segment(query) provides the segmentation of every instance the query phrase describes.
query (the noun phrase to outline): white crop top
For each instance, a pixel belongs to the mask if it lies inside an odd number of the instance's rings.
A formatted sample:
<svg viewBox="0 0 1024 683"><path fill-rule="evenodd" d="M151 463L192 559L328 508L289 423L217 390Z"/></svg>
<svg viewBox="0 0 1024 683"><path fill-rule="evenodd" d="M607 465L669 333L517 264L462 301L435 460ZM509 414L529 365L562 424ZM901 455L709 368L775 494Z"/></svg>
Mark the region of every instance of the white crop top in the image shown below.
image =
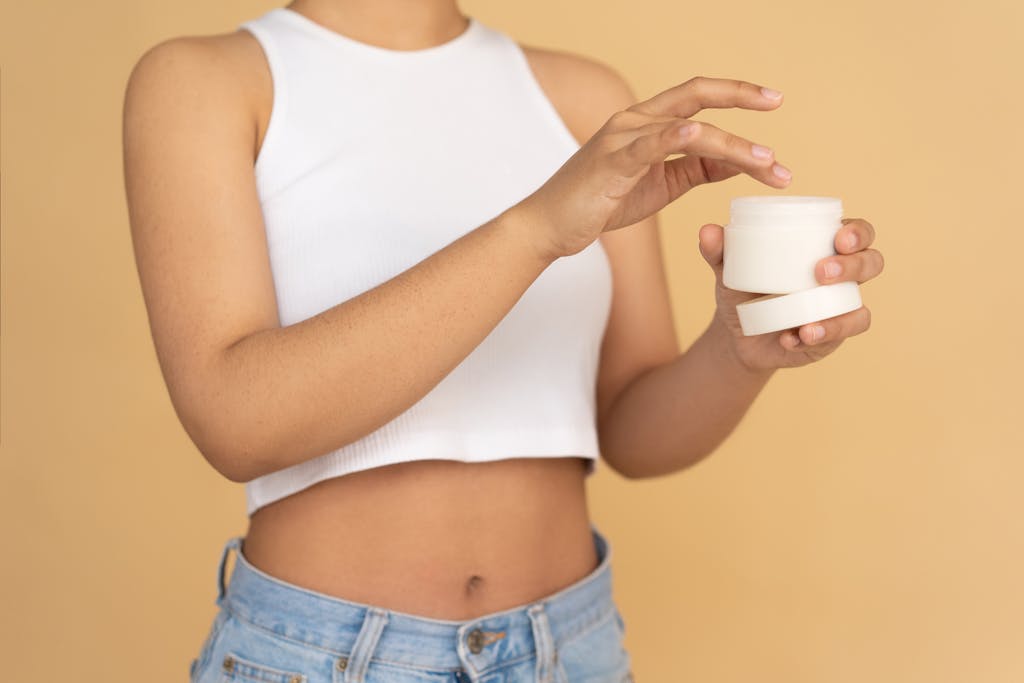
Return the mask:
<svg viewBox="0 0 1024 683"><path fill-rule="evenodd" d="M537 82L517 42L472 17L467 30L442 45L411 51L380 48L349 38L283 6L240 24L262 44L274 86L272 113L254 170L266 228L270 261L282 327L304 320L381 284L498 215L537 189L580 147ZM592 474L599 456L595 419L597 365L611 300L611 269L600 240L546 268L486 338L432 390L404 412L362 438L317 457L246 482L247 513L326 479L387 464L424 459L444 459L476 462L518 457L580 456L589 459L587 473Z"/></svg>

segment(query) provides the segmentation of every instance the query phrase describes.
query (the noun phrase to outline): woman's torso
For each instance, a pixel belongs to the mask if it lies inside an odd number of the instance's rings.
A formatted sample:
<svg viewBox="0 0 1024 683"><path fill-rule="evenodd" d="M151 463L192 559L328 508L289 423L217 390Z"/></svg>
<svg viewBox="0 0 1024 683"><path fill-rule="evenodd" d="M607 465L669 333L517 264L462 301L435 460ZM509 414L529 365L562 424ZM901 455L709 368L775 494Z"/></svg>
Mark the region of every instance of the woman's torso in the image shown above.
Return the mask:
<svg viewBox="0 0 1024 683"><path fill-rule="evenodd" d="M554 592L591 572L598 564L590 532L585 487L586 460L576 457L516 458L480 463L439 460L422 460L378 467L328 479L258 509L251 516L243 547L246 558L259 569L281 580L329 595L438 619L466 619L518 605ZM223 37L225 45L236 51L251 74L251 108L255 142L254 161L267 129L272 107L272 85L262 53L252 38L241 31ZM576 130L571 114L557 104L567 99L555 90L565 79L545 78L547 54L523 47L533 69L570 129Z"/></svg>
<svg viewBox="0 0 1024 683"><path fill-rule="evenodd" d="M590 535L582 458L518 458L481 463L425 460L378 467L326 480L253 512L242 550L252 565L287 582L346 599L439 619L466 619L525 603L552 593L593 571L598 560Z"/></svg>

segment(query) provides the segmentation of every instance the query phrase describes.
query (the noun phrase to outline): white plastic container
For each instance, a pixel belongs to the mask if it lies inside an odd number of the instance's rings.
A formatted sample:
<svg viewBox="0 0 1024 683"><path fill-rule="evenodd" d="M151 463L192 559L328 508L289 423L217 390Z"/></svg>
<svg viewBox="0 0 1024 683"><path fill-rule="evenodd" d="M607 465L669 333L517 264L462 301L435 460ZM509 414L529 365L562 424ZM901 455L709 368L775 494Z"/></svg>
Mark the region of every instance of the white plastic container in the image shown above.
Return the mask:
<svg viewBox="0 0 1024 683"><path fill-rule="evenodd" d="M858 284L850 281L820 286L814 274L817 261L837 253L834 247L835 235L842 226L842 203L838 198L802 196L750 196L733 199L730 205L730 219L724 230L723 284L731 289L768 295L737 305L737 313L744 335L762 334L796 327L842 314L862 307Z"/></svg>
<svg viewBox="0 0 1024 683"><path fill-rule="evenodd" d="M836 254L834 247L835 234L841 228L842 206L840 199L828 197L787 196L751 196L732 199L730 206L730 219L724 230L724 245L723 284L732 289L750 292L783 294L819 286L813 270L820 259Z"/></svg>

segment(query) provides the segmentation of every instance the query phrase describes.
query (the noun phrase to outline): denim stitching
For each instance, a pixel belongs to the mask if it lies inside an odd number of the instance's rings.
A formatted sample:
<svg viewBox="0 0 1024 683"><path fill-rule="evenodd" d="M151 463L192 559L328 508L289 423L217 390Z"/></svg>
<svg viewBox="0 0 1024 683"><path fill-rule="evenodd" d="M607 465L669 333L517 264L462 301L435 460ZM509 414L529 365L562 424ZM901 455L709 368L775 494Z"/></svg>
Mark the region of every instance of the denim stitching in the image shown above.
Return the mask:
<svg viewBox="0 0 1024 683"><path fill-rule="evenodd" d="M351 653L333 650L308 641L296 639L272 630L254 621L235 607L229 608L226 602L223 609L231 613L232 617L275 638L303 647L315 649L334 657L344 656L349 657ZM461 666L450 668L436 668L419 666L403 662L399 662L374 656L370 659L370 663L384 664L420 672L448 674L460 670Z"/></svg>
<svg viewBox="0 0 1024 683"><path fill-rule="evenodd" d="M301 671L279 669L259 663L241 656L234 650L228 650L225 654L235 660L235 666L241 665L243 669L249 669L256 672L252 675L232 670L230 678L246 680L290 680L299 675L303 682L308 681L309 676Z"/></svg>

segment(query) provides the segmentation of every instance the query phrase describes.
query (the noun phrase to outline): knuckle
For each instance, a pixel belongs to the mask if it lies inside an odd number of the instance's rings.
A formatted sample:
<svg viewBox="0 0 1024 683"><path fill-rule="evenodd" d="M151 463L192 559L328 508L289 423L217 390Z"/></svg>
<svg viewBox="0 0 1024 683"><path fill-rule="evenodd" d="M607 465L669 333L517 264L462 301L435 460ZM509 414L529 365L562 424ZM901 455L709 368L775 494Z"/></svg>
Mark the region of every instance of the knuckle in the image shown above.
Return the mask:
<svg viewBox="0 0 1024 683"><path fill-rule="evenodd" d="M626 147L625 152L626 158L632 161L637 160L646 156L648 137L646 136L640 136L631 141Z"/></svg>
<svg viewBox="0 0 1024 683"><path fill-rule="evenodd" d="M598 152L606 155L614 152L618 150L620 143L616 141L618 136L616 136L606 134L604 135L595 136L594 141L595 146Z"/></svg>
<svg viewBox="0 0 1024 683"><path fill-rule="evenodd" d="M865 259L865 265L863 270L872 275L876 275L882 272L884 265L884 259L880 251L873 249L869 249L864 251Z"/></svg>
<svg viewBox="0 0 1024 683"><path fill-rule="evenodd" d="M683 83L683 87L694 92L701 92L706 88L708 79L703 76L694 76Z"/></svg>
<svg viewBox="0 0 1024 683"><path fill-rule="evenodd" d="M861 218L853 218L843 222L849 224L852 230L856 233L860 243L866 246L873 241L875 234L872 224Z"/></svg>
<svg viewBox="0 0 1024 683"><path fill-rule="evenodd" d="M613 129L620 129L625 127L627 120L631 117L631 113L625 110L615 111L609 118L606 125Z"/></svg>
<svg viewBox="0 0 1024 683"><path fill-rule="evenodd" d="M869 241L873 240L875 236L875 229L872 223L863 219L859 219L865 234L868 238Z"/></svg>
<svg viewBox="0 0 1024 683"><path fill-rule="evenodd" d="M746 151L750 149L748 143L737 135L723 130L722 136L723 138L723 148L728 152L747 157Z"/></svg>

